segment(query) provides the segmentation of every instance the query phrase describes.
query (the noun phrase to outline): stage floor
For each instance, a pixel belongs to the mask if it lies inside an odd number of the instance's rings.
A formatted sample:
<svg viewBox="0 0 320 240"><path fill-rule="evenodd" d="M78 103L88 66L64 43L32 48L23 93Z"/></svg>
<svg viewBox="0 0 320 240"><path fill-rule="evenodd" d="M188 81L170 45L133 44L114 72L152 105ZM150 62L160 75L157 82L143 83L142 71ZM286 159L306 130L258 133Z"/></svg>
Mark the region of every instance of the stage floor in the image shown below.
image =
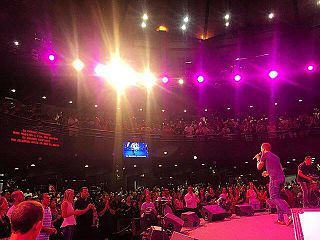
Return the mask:
<svg viewBox="0 0 320 240"><path fill-rule="evenodd" d="M199 227L195 228L183 228L181 232L182 233L194 238L201 240L294 240L294 229L293 224L290 226L274 224L278 216L274 214L262 213L257 213L253 216L249 217L241 217L233 215L230 219L225 219L224 221L216 222L206 222L202 219Z"/></svg>

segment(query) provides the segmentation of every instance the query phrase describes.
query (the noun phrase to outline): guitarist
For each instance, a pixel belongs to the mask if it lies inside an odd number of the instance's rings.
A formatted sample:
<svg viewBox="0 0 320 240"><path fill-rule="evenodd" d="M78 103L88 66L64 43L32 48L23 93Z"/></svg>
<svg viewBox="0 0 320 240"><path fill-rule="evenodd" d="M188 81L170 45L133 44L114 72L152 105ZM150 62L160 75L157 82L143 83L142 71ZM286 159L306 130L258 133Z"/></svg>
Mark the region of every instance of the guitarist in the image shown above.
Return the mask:
<svg viewBox="0 0 320 240"><path fill-rule="evenodd" d="M310 156L306 156L304 160L298 167L297 181L300 185L303 193L303 207L306 208L310 207L310 192L311 194L310 183L315 179L311 176L316 173L315 170L312 165L312 157Z"/></svg>

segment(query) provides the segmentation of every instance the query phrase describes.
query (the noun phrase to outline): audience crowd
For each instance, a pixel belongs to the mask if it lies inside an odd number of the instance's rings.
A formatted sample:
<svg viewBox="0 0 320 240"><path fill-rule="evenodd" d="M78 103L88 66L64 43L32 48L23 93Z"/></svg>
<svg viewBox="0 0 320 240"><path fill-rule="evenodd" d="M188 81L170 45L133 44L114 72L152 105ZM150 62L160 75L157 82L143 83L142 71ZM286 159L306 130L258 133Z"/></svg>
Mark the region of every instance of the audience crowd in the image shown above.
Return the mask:
<svg viewBox="0 0 320 240"><path fill-rule="evenodd" d="M44 105L25 105L18 101L3 101L0 105L0 113L36 120L41 120L55 125L58 127L64 127L70 136L78 135L79 131L94 130L98 133L111 132L115 131L116 127L127 133L138 133L158 135L164 137L185 136L185 138L219 136L217 137L228 138L241 135L248 139L253 135L272 138L294 138L308 135L312 129L316 129L320 127L320 110L315 108L313 114L302 114L291 116L286 114L270 119L266 116L256 117L249 116L241 118L219 117L209 114L204 117L193 117L185 113L184 117L179 116L175 117L157 117L157 120L147 123L143 117L127 117L123 119L120 127L116 125L114 114L109 114L98 111L94 113L77 114L69 109L60 109L54 106Z"/></svg>
<svg viewBox="0 0 320 240"><path fill-rule="evenodd" d="M192 211L196 213L201 217L201 208L206 205L218 205L231 214L235 213L237 204L249 204L257 211L274 211L274 206L268 201L268 186L256 186L252 181L247 184L243 184L220 186L215 188L209 185L199 184L192 186L178 186L172 189L155 187L151 189L143 188L132 191L107 192L100 189L90 190L86 187L82 187L78 193L71 189L67 189L63 193L57 192L52 187L48 193L32 192L28 190L24 193L18 189L11 193L3 190L0 200L0 239L9 239L10 235L12 239L17 234L26 234L32 226L37 232L40 228L36 224L38 216L30 216L22 218L26 221L33 221L36 225L23 227L23 223L16 223L17 210L23 202L41 202L43 210L43 224L36 239L118 239L123 236L131 239L138 236L141 232L151 225L159 225L160 216L170 213L180 217L183 212ZM299 185L295 181L287 184L281 191L282 198L286 200L290 207L301 207L302 195ZM320 195L317 184L313 184L311 198L314 207L319 207ZM32 206L28 208L37 208L37 204ZM18 228L23 228L19 233Z"/></svg>

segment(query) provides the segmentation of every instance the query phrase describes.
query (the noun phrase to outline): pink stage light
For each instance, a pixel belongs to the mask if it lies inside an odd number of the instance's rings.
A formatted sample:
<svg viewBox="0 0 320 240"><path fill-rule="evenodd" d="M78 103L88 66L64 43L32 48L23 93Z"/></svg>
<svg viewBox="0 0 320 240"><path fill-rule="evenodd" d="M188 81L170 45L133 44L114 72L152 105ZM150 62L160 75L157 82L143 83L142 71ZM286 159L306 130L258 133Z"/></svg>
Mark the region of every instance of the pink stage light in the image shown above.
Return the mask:
<svg viewBox="0 0 320 240"><path fill-rule="evenodd" d="M199 77L198 75L197 81L200 83L204 82L204 78L201 74Z"/></svg>
<svg viewBox="0 0 320 240"><path fill-rule="evenodd" d="M272 80L273 79L277 78L278 74L278 72L274 70L273 70L269 72L269 76Z"/></svg>
<svg viewBox="0 0 320 240"><path fill-rule="evenodd" d="M168 77L164 76L163 78L162 76L162 82L166 84L166 82L167 84L169 80Z"/></svg>
<svg viewBox="0 0 320 240"><path fill-rule="evenodd" d="M234 76L234 80L238 82L239 81L241 80L241 76L238 74Z"/></svg>
<svg viewBox="0 0 320 240"><path fill-rule="evenodd" d="M54 61L55 60L55 56L52 54L51 53L48 57L48 58L50 61Z"/></svg>
<svg viewBox="0 0 320 240"><path fill-rule="evenodd" d="M313 65L309 65L307 68L308 71L313 71L314 70L314 66Z"/></svg>

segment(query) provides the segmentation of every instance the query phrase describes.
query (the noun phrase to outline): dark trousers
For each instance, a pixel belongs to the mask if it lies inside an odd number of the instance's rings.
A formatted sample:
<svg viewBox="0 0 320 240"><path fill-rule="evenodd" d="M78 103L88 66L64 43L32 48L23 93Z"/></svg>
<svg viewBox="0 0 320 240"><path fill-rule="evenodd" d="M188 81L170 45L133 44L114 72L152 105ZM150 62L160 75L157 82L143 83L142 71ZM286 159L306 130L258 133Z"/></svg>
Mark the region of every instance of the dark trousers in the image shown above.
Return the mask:
<svg viewBox="0 0 320 240"><path fill-rule="evenodd" d="M300 185L302 190L303 196L303 207L306 208L310 207L310 192L311 194L310 187L310 183L308 182L301 182L303 181L299 182Z"/></svg>
<svg viewBox="0 0 320 240"><path fill-rule="evenodd" d="M74 230L75 232L75 227L74 225L71 225L61 228L61 230L63 237L62 239L65 240L73 240Z"/></svg>

